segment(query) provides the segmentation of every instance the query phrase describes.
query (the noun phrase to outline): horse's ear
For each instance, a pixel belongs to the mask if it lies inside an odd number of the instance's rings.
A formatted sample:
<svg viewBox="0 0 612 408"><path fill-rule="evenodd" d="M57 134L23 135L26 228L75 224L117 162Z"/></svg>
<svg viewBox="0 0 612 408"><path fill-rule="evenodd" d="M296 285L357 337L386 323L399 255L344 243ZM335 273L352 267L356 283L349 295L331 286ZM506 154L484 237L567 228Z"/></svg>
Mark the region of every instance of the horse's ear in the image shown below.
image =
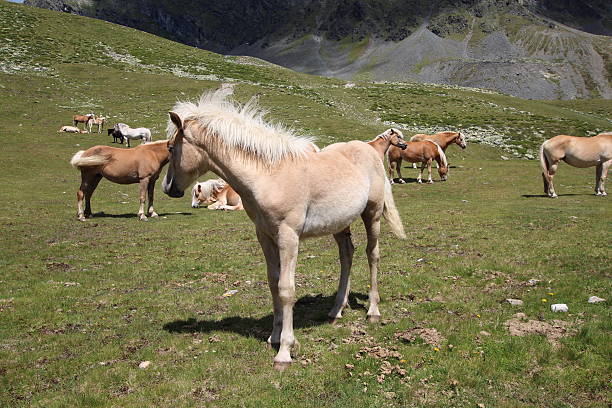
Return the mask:
<svg viewBox="0 0 612 408"><path fill-rule="evenodd" d="M183 129L183 125L182 121L180 117L177 113L170 111L169 114L172 121L177 128L177 129L181 130Z"/></svg>
<svg viewBox="0 0 612 408"><path fill-rule="evenodd" d="M388 133L392 136L394 133L395 135L395 130L392 128L388 129L390 130L390 133Z"/></svg>

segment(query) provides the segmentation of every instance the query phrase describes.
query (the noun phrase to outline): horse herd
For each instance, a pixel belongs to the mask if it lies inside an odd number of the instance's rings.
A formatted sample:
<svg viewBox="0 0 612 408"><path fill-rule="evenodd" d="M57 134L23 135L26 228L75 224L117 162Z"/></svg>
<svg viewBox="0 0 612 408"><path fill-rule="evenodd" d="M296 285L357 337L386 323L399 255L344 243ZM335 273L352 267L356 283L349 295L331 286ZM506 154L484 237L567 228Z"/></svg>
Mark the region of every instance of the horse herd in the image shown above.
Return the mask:
<svg viewBox="0 0 612 408"><path fill-rule="evenodd" d="M393 170L397 171L402 184L400 169L403 160L422 163L420 173L428 166L431 183L431 163L436 160L441 179L446 179L448 167L444 149L454 143L465 149L465 136L458 132L444 132L434 135L418 135L406 142L400 130L391 127L368 142L356 141L337 143L319 149L310 138L296 135L280 125L264 121L262 111L253 100L242 106L228 99L223 91L204 94L197 102L178 102L170 113L166 140L146 143L129 150L99 145L76 153L70 163L81 171L81 185L77 193L79 220L92 216L90 198L102 177L120 184L140 183L140 219L157 216L153 208L154 185L166 163L168 170L162 184L164 193L172 197L182 197L186 189L209 170L221 178L195 184L192 189L192 207L207 205L211 208L230 210L243 209L255 225L257 238L265 256L274 315L272 332L268 340L278 351L274 359L274 367L283 369L292 363L290 350L297 343L293 330L293 306L295 302L295 271L300 239L332 234L339 248L340 278L335 302L329 314L330 320L340 319L348 301L350 273L354 249L349 226L360 216L364 224L367 238L366 253L370 270L368 320L376 323L380 318L377 278L379 257L380 220L385 217L394 235L405 238L403 226L392 195ZM590 138L558 136L542 144L541 157L545 189L549 196L556 197L551 182L559 159L577 167L598 166L596 194L605 195L603 183L612 160L612 134L603 134ZM389 176L385 174L384 157L389 161ZM144 202L148 192L149 204L145 215Z"/></svg>
<svg viewBox="0 0 612 408"><path fill-rule="evenodd" d="M126 146L130 147L130 140L140 140L144 143L152 142L151 131L147 128L136 128L134 129L123 123L117 123L111 128L107 129L109 136L113 136L113 143L118 143L122 144L125 142ZM92 126L97 125L97 132L100 134L107 120L107 118L103 116L97 116L92 113L84 115L73 115L73 126L62 126L58 132L75 133L92 133ZM83 130L78 127L79 123L83 123Z"/></svg>

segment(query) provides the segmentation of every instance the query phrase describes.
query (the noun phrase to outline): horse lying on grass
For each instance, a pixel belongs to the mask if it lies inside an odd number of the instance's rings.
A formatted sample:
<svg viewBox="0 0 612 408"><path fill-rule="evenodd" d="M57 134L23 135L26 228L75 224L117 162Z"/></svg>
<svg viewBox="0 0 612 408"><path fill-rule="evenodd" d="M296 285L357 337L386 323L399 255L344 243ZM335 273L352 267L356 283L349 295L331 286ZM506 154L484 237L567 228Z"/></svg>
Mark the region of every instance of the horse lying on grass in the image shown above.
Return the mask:
<svg viewBox="0 0 612 408"><path fill-rule="evenodd" d="M243 210L242 201L240 197L230 185L222 179L218 178L219 179L209 180L205 182L197 182L192 189L192 208L198 208L202 205L206 205L208 209L215 210Z"/></svg>
<svg viewBox="0 0 612 408"><path fill-rule="evenodd" d="M377 279L378 274L380 221L381 217L388 219L392 232L404 238L403 227L393 199L391 187L385 175L383 163L375 149L361 141L333 144L317 152L309 138L296 136L281 126L264 122L261 111L253 101L241 106L227 100L221 91L203 95L197 103L180 102L175 105L168 124L168 148L171 152L169 168L163 182L163 191L171 197L182 197L186 188L198 177L210 170L228 182L241 197L247 214L255 224L257 237L266 258L269 286L272 294L274 315L272 333L268 341L279 349L273 363L277 369L283 369L292 363L290 349L297 343L293 332L293 306L295 302L295 272L300 239L332 234L338 244L340 257L340 281L334 306L329 314L331 319L341 318L344 307L348 304L349 277L354 249L349 225L360 216L365 224L367 239L366 251L370 270L370 282L368 318L374 322L380 319Z"/></svg>
<svg viewBox="0 0 612 408"><path fill-rule="evenodd" d="M396 169L400 184L405 183L401 175L401 165L403 160L414 163L421 162L417 183L422 183L422 174L425 167L428 167L428 183L433 183L432 176L432 162L435 160L438 164L438 170L441 180L446 181L448 172L448 164L445 153L439 145L434 142L428 141L407 142L407 147L403 150L395 146L391 146L387 152L387 156L389 163L389 177L392 184L393 182L393 173Z"/></svg>
<svg viewBox="0 0 612 408"><path fill-rule="evenodd" d="M88 133L87 130L82 130L77 127L73 126L62 126L58 132L75 133Z"/></svg>
<svg viewBox="0 0 612 408"><path fill-rule="evenodd" d="M591 137L579 137L564 135L559 135L545 141L540 148L540 161L544 186L544 193L553 198L558 197L554 189L553 178L556 173L559 161L562 160L575 167L583 168L596 166L596 171L595 194L599 196L606 196L605 187L605 183L608 171L612 163L612 133L604 133Z"/></svg>
<svg viewBox="0 0 612 408"><path fill-rule="evenodd" d="M147 214L152 217L158 217L153 208L154 187L162 169L168 162L169 154L166 140L138 146L133 149L124 149L101 145L92 147L85 151L78 151L69 162L72 166L79 169L81 173L81 184L77 194L77 218L82 221L92 216L90 199L98 184L103 177L115 183L122 184L129 184L140 183L140 207L138 214L139 220L146 220L147 218L144 212L145 197L148 191L148 209ZM85 210L83 211L83 199L85 199Z"/></svg>

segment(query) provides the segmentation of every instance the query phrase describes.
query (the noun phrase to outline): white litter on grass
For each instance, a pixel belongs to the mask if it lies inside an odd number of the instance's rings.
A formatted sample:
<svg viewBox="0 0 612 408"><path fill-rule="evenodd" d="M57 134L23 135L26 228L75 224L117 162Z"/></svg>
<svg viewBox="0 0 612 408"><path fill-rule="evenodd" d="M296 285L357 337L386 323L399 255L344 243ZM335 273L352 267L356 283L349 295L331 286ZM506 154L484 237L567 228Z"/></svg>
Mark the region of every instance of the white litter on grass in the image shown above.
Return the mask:
<svg viewBox="0 0 612 408"><path fill-rule="evenodd" d="M229 297L232 296L238 292L238 290L234 289L235 290L230 290L226 292L221 296L225 297Z"/></svg>
<svg viewBox="0 0 612 408"><path fill-rule="evenodd" d="M144 361L139 364L139 368L144 369L148 368L150 366L151 362L149 361Z"/></svg>
<svg viewBox="0 0 612 408"><path fill-rule="evenodd" d="M602 298L596 296L592 296L588 298L588 303L596 303L605 302L606 300Z"/></svg>
<svg viewBox="0 0 612 408"><path fill-rule="evenodd" d="M523 305L523 301L518 299L512 299L508 298L510 299L506 299L506 302L514 306L519 306Z"/></svg>
<svg viewBox="0 0 612 408"><path fill-rule="evenodd" d="M551 310L554 312L568 312L568 306L565 304L554 304L552 305L551 306Z"/></svg>

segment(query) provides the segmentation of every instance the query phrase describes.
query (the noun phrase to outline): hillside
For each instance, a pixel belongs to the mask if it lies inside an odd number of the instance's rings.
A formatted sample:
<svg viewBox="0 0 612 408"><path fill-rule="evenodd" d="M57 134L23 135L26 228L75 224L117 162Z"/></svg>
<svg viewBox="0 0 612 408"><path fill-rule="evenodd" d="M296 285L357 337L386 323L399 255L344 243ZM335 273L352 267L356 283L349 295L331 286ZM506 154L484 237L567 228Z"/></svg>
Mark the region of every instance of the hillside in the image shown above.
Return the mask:
<svg viewBox="0 0 612 408"><path fill-rule="evenodd" d="M611 129L611 100L533 101L458 86L346 81L302 74L250 57L223 56L100 20L0 1L0 192L0 407L160 407L223 407L302 408L389 407L609 408L610 310L609 303L611 266L609 261L610 199L593 195L593 170L560 165L555 181L559 199L544 198L538 160L530 160L541 141L558 133L589 135ZM384 221L381 228L379 275L382 321L379 325L365 322L369 280L365 230L359 219L350 227L355 247L349 304L342 319L333 326L327 319L338 283L338 249L332 236L301 241L296 273L295 333L302 347L294 350L294 365L281 373L272 368L273 351L265 345L273 320L265 263L252 223L244 211L212 211L192 208L188 192L181 200L167 197L156 184L155 207L160 217L138 222L139 187L102 181L92 198L93 218L81 223L75 216L79 174L68 162L75 152L100 144L121 148L106 133L68 134L56 132L79 112L109 116L109 124L120 122L151 128L154 141L163 138L169 111L177 100L192 100L225 84L233 85L233 98L243 103L254 97L268 112L266 118L315 137L320 147L337 141L369 140L393 124L407 135L437 129L459 129L467 133L468 148L448 147L449 181L417 185L415 169L403 168L407 183L393 185L393 196L409 238L397 241ZM552 313L552 303L567 303L569 313ZM608 298L608 302L588 304L589 296ZM523 306L509 305L508 298L523 300Z"/></svg>
<svg viewBox="0 0 612 408"><path fill-rule="evenodd" d="M302 72L350 80L397 81L449 84L490 89L530 99L567 99L596 97L611 98L612 55L611 24L612 8L608 2L593 0L554 2L543 0L515 0L501 3L488 0L393 1L363 0L322 1L318 0L267 1L189 2L187 15L170 2L151 0L128 3L110 0L25 0L29 4L99 18L146 31L201 48L233 55L251 55Z"/></svg>

